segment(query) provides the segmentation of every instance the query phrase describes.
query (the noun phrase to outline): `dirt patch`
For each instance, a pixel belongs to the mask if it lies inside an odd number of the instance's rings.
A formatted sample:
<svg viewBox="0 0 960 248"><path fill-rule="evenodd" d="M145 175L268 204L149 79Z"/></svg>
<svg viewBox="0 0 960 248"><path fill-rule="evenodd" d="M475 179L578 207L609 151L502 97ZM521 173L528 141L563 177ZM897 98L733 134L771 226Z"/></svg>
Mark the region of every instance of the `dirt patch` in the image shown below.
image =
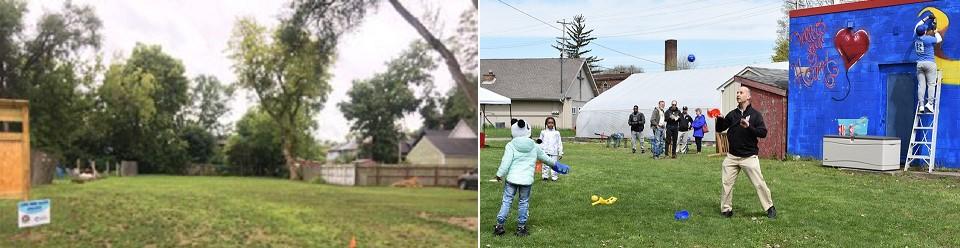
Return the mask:
<svg viewBox="0 0 960 248"><path fill-rule="evenodd" d="M476 231L478 227L478 217L442 217L432 216L428 213L424 212L419 212L418 217L429 220L433 221L437 221L444 222L450 224L472 231Z"/></svg>
<svg viewBox="0 0 960 248"><path fill-rule="evenodd" d="M45 241L46 237L43 233L30 231L25 231L17 234L11 237L12 242L13 241L30 241L30 243L36 243L40 242Z"/></svg>

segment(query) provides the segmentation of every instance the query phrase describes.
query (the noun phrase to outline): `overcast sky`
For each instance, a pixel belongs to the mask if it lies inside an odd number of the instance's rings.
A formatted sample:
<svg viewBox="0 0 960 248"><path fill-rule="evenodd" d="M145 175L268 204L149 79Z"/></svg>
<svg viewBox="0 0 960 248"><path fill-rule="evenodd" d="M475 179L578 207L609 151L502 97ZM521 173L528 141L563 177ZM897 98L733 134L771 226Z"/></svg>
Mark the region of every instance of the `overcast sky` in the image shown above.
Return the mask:
<svg viewBox="0 0 960 248"><path fill-rule="evenodd" d="M520 12L522 11L556 27L561 26L555 22L565 19L569 22L577 13L585 16L587 29L594 29L592 36L599 38L587 49L592 49L591 54L605 59L598 64L609 67L622 64L638 65L649 71L662 71L664 39L678 39L678 51L684 58L688 54L695 54L699 68L706 68L769 62L776 35L777 19L783 16L781 9L783 1L775 0L682 0L660 1L610 0L569 1L527 0L480 0L480 58L558 57L559 52L550 47L561 32ZM613 51L596 45L597 43L618 51ZM520 10L512 9L508 4Z"/></svg>
<svg viewBox="0 0 960 248"><path fill-rule="evenodd" d="M192 78L199 74L212 74L224 83L231 83L237 80L231 69L232 63L225 52L236 18L243 16L252 16L263 25L275 26L278 14L288 1L216 0L193 1L177 0L164 1L74 0L75 4L92 4L103 23L103 43L102 52L107 63L116 54L128 57L136 42L161 45L165 52L181 60L186 69L187 77ZM360 27L342 39L338 49L337 61L333 68L332 90L322 112L315 117L320 126L314 135L321 140L344 141L350 125L344 118L336 105L345 100L352 80L367 78L386 69L385 62L401 53L412 41L419 40L420 36L385 0L376 12L368 16ZM454 34L458 24L460 14L473 6L469 1L433 1L407 0L402 2L415 16L421 16L428 7L439 9L439 19L444 37ZM221 122L234 123L242 117L248 107L256 104L255 96L248 92L241 92L230 101L231 112ZM38 18L45 11L58 11L64 1L32 1L28 3L29 12L25 20L28 29L33 29ZM438 61L439 66L434 72L436 91L445 94L454 84L443 63ZM404 128L410 130L422 127L422 119L414 113L404 118Z"/></svg>

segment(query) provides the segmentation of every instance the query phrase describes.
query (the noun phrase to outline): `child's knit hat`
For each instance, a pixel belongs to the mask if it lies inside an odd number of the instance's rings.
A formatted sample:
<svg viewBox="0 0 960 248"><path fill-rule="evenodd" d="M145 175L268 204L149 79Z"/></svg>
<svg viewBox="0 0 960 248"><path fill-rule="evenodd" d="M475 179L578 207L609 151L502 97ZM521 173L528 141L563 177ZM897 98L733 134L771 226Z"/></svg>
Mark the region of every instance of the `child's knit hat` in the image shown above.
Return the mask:
<svg viewBox="0 0 960 248"><path fill-rule="evenodd" d="M531 133L531 131L530 127L524 120L520 119L512 119L511 122L512 123L511 128L511 133L513 138L524 137L530 137Z"/></svg>

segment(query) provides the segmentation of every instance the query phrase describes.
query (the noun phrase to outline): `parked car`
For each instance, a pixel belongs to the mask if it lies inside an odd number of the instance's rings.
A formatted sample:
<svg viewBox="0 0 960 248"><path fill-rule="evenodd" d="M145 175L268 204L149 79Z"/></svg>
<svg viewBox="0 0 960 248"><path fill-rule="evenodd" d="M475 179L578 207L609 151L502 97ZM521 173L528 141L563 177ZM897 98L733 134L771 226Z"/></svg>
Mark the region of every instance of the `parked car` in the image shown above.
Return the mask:
<svg viewBox="0 0 960 248"><path fill-rule="evenodd" d="M458 179L458 185L460 189L465 190L478 190L478 172L477 168L459 176Z"/></svg>

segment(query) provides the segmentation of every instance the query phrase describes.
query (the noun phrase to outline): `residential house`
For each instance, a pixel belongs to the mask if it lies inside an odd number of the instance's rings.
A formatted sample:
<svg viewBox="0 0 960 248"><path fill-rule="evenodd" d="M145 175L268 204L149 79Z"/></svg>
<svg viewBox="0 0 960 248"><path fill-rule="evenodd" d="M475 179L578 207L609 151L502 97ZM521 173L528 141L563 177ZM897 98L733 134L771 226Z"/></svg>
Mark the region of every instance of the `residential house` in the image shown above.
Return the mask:
<svg viewBox="0 0 960 248"><path fill-rule="evenodd" d="M576 58L523 58L519 59L480 59L480 69L485 72L479 86L511 99L511 105L495 105L485 106L485 115L491 124L498 126L509 126L511 117L524 119L536 126L542 126L546 117L554 117L558 128L566 129L575 128L577 115L580 108L597 95L598 91L589 67L584 59Z"/></svg>

